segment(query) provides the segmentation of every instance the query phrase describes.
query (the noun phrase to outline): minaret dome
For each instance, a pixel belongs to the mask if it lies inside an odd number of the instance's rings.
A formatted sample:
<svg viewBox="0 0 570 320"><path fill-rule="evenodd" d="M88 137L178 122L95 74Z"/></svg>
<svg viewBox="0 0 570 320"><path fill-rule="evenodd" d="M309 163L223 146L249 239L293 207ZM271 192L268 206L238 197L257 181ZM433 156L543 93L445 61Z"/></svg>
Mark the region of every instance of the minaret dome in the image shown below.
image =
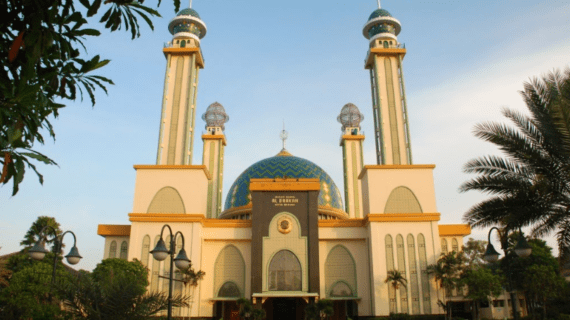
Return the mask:
<svg viewBox="0 0 570 320"><path fill-rule="evenodd" d="M207 108L206 112L202 115L202 119L206 122L206 128L211 127L220 127L223 131L225 128L224 124L229 121L229 117L226 113L224 108L219 102L214 102Z"/></svg>
<svg viewBox="0 0 570 320"><path fill-rule="evenodd" d="M187 8L180 11L170 22L168 28L174 39L183 38L192 38L198 41L203 38L206 34L207 30L205 23L201 20L199 15L193 8Z"/></svg>
<svg viewBox="0 0 570 320"><path fill-rule="evenodd" d="M397 41L397 36L401 30L401 25L399 21L390 14L387 10L379 8L372 13L369 18L363 29L363 34L365 38L369 39L371 43L375 40L381 38L389 38Z"/></svg>
<svg viewBox="0 0 570 320"><path fill-rule="evenodd" d="M349 104L344 105L338 117L337 116L337 121L343 125L341 129L343 132L348 128L356 128L360 129L360 123L364 120L364 116L359 110L357 106L351 103L347 103Z"/></svg>

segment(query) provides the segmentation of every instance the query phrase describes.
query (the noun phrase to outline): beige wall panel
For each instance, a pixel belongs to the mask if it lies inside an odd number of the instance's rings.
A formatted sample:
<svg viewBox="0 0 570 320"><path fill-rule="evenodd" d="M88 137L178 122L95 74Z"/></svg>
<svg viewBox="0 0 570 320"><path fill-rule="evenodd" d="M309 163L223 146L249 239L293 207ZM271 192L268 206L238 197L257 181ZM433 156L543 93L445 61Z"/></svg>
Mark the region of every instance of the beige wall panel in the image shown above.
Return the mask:
<svg viewBox="0 0 570 320"><path fill-rule="evenodd" d="M375 60L377 71L377 83L380 100L380 109L382 125L383 147L385 151L384 155L385 157L385 164L393 164L392 149L392 145L390 135L389 117L388 98L386 90L387 85L386 80L386 71L384 61L384 57L376 56Z"/></svg>
<svg viewBox="0 0 570 320"><path fill-rule="evenodd" d="M405 137L406 135L405 131L403 111L402 102L401 87L400 80L398 74L398 67L399 63L398 58L394 56L395 57L390 57L391 63L393 70L392 74L394 87L395 102L397 115L397 120L398 130L400 145L400 158L402 164L408 164L407 150Z"/></svg>
<svg viewBox="0 0 570 320"><path fill-rule="evenodd" d="M178 138L176 142L176 164L183 164L184 154L184 147L185 142L189 135L189 131L192 127L188 127L187 122L188 112L191 112L191 107L188 103L189 88L189 81L190 67L191 60L190 56L184 56L184 64L181 87L180 99L179 118L177 132Z"/></svg>
<svg viewBox="0 0 570 320"><path fill-rule="evenodd" d="M147 212L148 207L154 196L162 187L169 186L175 188L179 193L182 198L187 213L198 214L206 214L207 191L208 183L207 177L202 169L138 169L136 178L133 211L135 213L143 213Z"/></svg>
<svg viewBox="0 0 570 320"><path fill-rule="evenodd" d="M356 267L356 274L357 286L356 290L358 298L362 298L358 302L358 311L359 315L370 315L371 313L370 282L370 271L369 266L368 243L365 239L364 241L319 241L319 259L320 281L320 297L327 297L327 293L325 291L325 262L330 251L337 245L343 245L350 253L354 259ZM354 228L346 228L350 230ZM364 228L358 228L364 230Z"/></svg>
<svg viewBox="0 0 570 320"><path fill-rule="evenodd" d="M374 289L372 290L376 315L388 315L389 311L388 284L384 283L387 275L386 265L385 236L389 233L394 239L400 233L404 238L411 233L417 241L417 235L421 233L424 235L426 243L427 261L427 265L434 264L439 256L441 250L439 240L437 222L401 222L379 223L373 222L369 224L368 230L372 245L371 249L372 263L372 281L374 284ZM431 308L433 313L438 313L439 308L437 305L438 288L434 280L430 279ZM407 244L403 247L406 259L406 264L408 264L408 249ZM409 279L409 266L407 266L407 271L406 278ZM408 302L412 298L408 295ZM410 295L410 289L407 294Z"/></svg>
<svg viewBox="0 0 570 320"><path fill-rule="evenodd" d="M368 238L368 233L366 228L358 227L345 227L341 228L335 227L336 228L319 227L319 240L336 239L348 239L349 241L352 239L361 239Z"/></svg>
<svg viewBox="0 0 570 320"><path fill-rule="evenodd" d="M368 185L369 187L369 178L368 173L361 177L363 178L359 178L360 185L362 189L362 205L363 217L371 213L370 208L370 191Z"/></svg>
<svg viewBox="0 0 570 320"><path fill-rule="evenodd" d="M368 168L363 178L363 189L367 190L366 194L369 205L369 213L383 213L388 198L393 189L400 186L404 186L410 189L415 195L419 202L424 213L437 213L437 209L435 199L435 193L432 169L427 168L407 169L380 169Z"/></svg>

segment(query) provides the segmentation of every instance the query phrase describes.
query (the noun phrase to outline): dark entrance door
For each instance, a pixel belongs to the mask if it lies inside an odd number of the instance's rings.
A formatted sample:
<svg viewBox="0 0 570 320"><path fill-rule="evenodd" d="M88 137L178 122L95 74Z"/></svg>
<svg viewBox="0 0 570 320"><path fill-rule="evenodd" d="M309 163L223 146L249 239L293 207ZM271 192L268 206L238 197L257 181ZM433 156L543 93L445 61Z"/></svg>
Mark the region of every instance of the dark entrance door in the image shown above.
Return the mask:
<svg viewBox="0 0 570 320"><path fill-rule="evenodd" d="M303 320L305 316L304 311L306 304L304 300L299 298L270 298L264 303L263 308L265 309L267 316L266 320L295 320L293 319Z"/></svg>

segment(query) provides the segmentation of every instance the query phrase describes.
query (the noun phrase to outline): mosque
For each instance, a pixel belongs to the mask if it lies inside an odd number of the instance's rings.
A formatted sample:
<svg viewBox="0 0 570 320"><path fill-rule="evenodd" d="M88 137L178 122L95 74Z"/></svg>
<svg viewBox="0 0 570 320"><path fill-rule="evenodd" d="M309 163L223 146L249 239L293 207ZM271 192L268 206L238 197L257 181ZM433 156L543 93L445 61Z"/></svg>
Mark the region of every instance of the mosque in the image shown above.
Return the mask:
<svg viewBox="0 0 570 320"><path fill-rule="evenodd" d="M149 270L149 291L169 290L170 260L158 261L149 253L160 240L162 227L167 224L184 236L176 238L176 253L184 247L194 269L206 272L205 278L194 287L175 280L173 292L192 295L189 308L175 308L174 316L205 319L238 319L236 300L243 297L251 300L256 308L264 308L268 320L303 319L306 304L319 299L331 299L334 304L334 319L365 318L393 313L424 314L440 314L444 312L437 304L444 294L427 270L427 266L435 263L441 253L460 249L464 236L471 234L468 225L441 225L436 205L433 176L434 164L413 164L402 62L407 50L396 38L401 30L401 23L387 11L380 8L371 13L362 33L370 43L364 67L370 72L375 143L377 164L363 164L363 134L360 127L363 117L358 108L350 103L342 107L338 120L343 128L340 143L344 175L343 194L328 174L315 163L295 156L285 149L246 168L231 186L223 204L222 189L225 145L224 125L229 118L221 104L213 103L205 111L206 133L201 136L203 141L202 164L192 164L197 105L198 75L204 64L200 43L208 29L196 11L190 8L181 11L170 21L169 30L174 37L163 50L166 60L166 70L156 165L135 165L136 177L133 209L129 216L130 225L98 225L98 234L105 238L104 258L139 259ZM407 286L395 287L385 281L389 271L397 270L407 279ZM182 275L175 269L174 278L180 280ZM169 244L169 233L162 236Z"/></svg>

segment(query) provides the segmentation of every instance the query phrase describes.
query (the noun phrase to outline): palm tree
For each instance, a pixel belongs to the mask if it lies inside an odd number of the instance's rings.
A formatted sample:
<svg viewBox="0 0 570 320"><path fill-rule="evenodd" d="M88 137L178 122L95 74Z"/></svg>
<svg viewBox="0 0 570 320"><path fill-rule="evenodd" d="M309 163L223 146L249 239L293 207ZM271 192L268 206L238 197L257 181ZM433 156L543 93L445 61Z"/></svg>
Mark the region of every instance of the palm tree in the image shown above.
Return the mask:
<svg viewBox="0 0 570 320"><path fill-rule="evenodd" d="M555 231L561 256L567 259L570 255L570 68L563 72L554 71L540 79L534 79L524 85L524 89L521 93L530 115L508 109L503 109L503 115L513 123L515 127L493 122L478 124L473 131L478 138L496 144L505 155L502 157L489 155L469 161L464 168L465 172L479 175L464 183L459 190L463 192L475 190L488 194L489 198L473 206L464 216L464 221L475 227L501 226L508 231L531 225L533 236L544 236Z"/></svg>
<svg viewBox="0 0 570 320"><path fill-rule="evenodd" d="M444 291L444 297L445 303L440 301L438 302L445 307L444 308L446 312L446 317L448 312L451 313L450 301L445 298L445 297L450 296L453 289L457 289L460 285L462 272L465 267L466 260L462 252L457 252L453 251L446 254L442 253L436 264L427 266L427 273L433 275L436 280Z"/></svg>
<svg viewBox="0 0 570 320"><path fill-rule="evenodd" d="M407 281L405 277L400 271L396 270L391 270L387 272L387 276L385 280L385 283L390 283L393 287L394 289L398 290L400 286L406 288L407 284Z"/></svg>

